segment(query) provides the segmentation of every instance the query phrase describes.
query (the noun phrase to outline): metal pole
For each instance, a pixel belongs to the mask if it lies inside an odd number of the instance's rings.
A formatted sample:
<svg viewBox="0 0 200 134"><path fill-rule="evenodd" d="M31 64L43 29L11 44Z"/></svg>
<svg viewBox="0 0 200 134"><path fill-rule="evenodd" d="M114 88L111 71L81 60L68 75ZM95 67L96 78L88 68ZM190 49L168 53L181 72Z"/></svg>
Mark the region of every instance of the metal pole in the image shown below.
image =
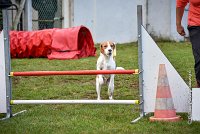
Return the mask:
<svg viewBox="0 0 200 134"><path fill-rule="evenodd" d="M10 104L12 105L13 104L128 104L126 105L133 104L138 104L139 102L139 100L11 100Z"/></svg>
<svg viewBox="0 0 200 134"><path fill-rule="evenodd" d="M131 123L135 123L136 122L140 119L145 115L144 110L144 106L143 91L143 69L142 52L143 54L142 47L142 42L141 27L143 23L142 18L142 5L138 5L137 8L137 16L138 32L138 61L139 69L141 73L139 73L139 87L140 103L140 117L139 117L131 122Z"/></svg>
<svg viewBox="0 0 200 134"><path fill-rule="evenodd" d="M24 21L25 21L24 25L24 29L28 31L32 31L32 0L26 0L25 4L25 8L23 9L25 9L24 14Z"/></svg>
<svg viewBox="0 0 200 134"><path fill-rule="evenodd" d="M143 66L142 62L143 64L142 58L143 60L142 53L143 53L142 46L142 41L141 28L143 24L142 15L142 5L138 5L137 7L138 23L138 57L139 69L140 71L141 69L142 73L139 74L139 84L140 100L140 116L144 116L144 104L143 93Z"/></svg>
<svg viewBox="0 0 200 134"><path fill-rule="evenodd" d="M11 79L9 76L11 70L11 66L10 49L10 45L9 30L10 30L9 27L9 23L8 10L6 9L4 9L2 10L3 14L3 23L4 39L4 43L5 47L3 48L5 48L4 53L5 51L5 69L6 85L6 89L7 105L7 109L6 118L10 118L12 116L12 112L10 104L10 100L12 99L11 82L12 84Z"/></svg>

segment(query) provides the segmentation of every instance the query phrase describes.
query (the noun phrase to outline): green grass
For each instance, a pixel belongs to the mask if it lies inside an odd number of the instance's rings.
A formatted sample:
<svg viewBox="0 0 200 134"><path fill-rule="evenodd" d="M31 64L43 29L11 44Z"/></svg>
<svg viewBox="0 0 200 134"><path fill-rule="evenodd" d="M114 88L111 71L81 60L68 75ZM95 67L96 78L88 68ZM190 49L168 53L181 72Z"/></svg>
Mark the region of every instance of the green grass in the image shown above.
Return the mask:
<svg viewBox="0 0 200 134"><path fill-rule="evenodd" d="M187 122L187 113L181 114L179 113L183 119L182 121L174 123L158 122L149 122L149 118L152 114L146 116L134 124L130 124L131 121L139 116L139 107L135 105L15 105L12 107L13 113L26 109L26 112L15 117L0 122L0 134L45 134L80 134L99 134L97 133L108 134L116 133L123 134L147 134L152 133L161 134L175 134L180 133L184 134L193 133L195 134L200 132L199 122L194 122L189 126ZM44 77L15 77L12 79L13 85L13 99L96 99L95 82L95 76L48 76ZM95 69L97 57L90 57L77 60L59 60L37 59L12 59L12 71L22 71L45 70L72 70ZM159 46L186 82L188 82L188 71L191 70L193 75L194 76L193 66L194 62L190 44L186 43L164 42L158 42ZM138 82L138 75L116 75L115 80L115 86L114 99L139 99ZM134 69L138 68L137 45L136 43L117 45L117 65L125 67L127 69ZM102 99L108 99L106 86L104 86L101 93ZM195 86L194 78L193 79L193 86ZM4 117L1 114L0 117ZM97 53L99 53L99 48Z"/></svg>

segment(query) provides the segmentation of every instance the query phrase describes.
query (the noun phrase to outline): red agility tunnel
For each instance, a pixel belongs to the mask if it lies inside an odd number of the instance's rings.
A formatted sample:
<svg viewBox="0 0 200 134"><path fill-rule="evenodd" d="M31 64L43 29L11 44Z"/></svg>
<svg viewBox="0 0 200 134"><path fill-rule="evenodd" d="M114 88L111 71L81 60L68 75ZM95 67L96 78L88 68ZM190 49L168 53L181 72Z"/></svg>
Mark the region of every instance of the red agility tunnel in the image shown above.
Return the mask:
<svg viewBox="0 0 200 134"><path fill-rule="evenodd" d="M139 72L139 70L137 69L133 70L84 70L68 71L37 71L21 72L12 72L11 71L10 76L42 76L57 75L90 75L105 74L138 74Z"/></svg>
<svg viewBox="0 0 200 134"><path fill-rule="evenodd" d="M95 56L96 54L96 47L95 49L94 44L90 30L83 26L79 26L77 27L61 29L56 28L36 31L11 31L10 34L10 43L11 57L14 58L33 58L46 57L49 59L77 59L90 56Z"/></svg>

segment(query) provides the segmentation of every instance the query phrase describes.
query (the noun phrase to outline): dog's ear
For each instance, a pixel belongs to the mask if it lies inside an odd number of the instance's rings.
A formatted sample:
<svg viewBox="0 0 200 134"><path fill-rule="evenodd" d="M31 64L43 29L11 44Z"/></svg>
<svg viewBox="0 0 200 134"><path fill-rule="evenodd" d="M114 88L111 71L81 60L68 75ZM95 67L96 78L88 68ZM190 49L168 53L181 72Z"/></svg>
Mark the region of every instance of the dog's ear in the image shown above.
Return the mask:
<svg viewBox="0 0 200 134"><path fill-rule="evenodd" d="M116 57L116 44L117 43L113 42L113 47L114 45L113 52L113 57Z"/></svg>
<svg viewBox="0 0 200 134"><path fill-rule="evenodd" d="M103 43L100 43L100 51L103 55L104 53Z"/></svg>

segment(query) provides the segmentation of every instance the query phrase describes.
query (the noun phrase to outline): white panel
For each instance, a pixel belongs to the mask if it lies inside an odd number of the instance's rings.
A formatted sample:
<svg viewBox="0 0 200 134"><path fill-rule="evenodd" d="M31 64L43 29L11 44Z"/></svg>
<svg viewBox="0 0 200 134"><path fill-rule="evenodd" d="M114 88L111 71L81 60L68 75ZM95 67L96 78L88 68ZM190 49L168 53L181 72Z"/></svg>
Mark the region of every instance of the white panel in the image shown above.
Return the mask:
<svg viewBox="0 0 200 134"><path fill-rule="evenodd" d="M94 19L96 19L95 14L96 16L96 9L95 0L74 0L74 26L84 25L85 26L89 29L93 37L93 39L94 41L96 37L95 36L95 24L96 20Z"/></svg>
<svg viewBox="0 0 200 134"><path fill-rule="evenodd" d="M114 41L118 43L125 43L130 42L137 41L137 5L143 5L143 21L145 25L146 23L146 0L125 0L127 1L121 0L74 0L74 26L80 25L84 25L89 28L92 34L95 43L98 43L103 41L108 40Z"/></svg>
<svg viewBox="0 0 200 134"><path fill-rule="evenodd" d="M121 0L97 0L96 7L96 36L98 37L96 41L101 42L105 40L112 40L118 43L122 43L129 42L137 41L137 5L143 5L143 16L144 23L146 19L144 18L146 14L145 13L145 0L125 0L127 1Z"/></svg>
<svg viewBox="0 0 200 134"><path fill-rule="evenodd" d="M4 41L3 30L0 35L0 113L6 113L7 109L6 111L6 85L5 70L5 63L4 48Z"/></svg>
<svg viewBox="0 0 200 134"><path fill-rule="evenodd" d="M143 26L142 28L142 46L143 54L142 52L143 63L143 67L144 73L143 71L144 89L144 111L147 112L154 112L155 107L155 103L157 87L158 74L159 68L159 64L165 64L166 69L170 87L174 103L175 108L177 112L187 112L188 110L189 91L190 89L171 64L166 57L162 52L157 45L144 28Z"/></svg>
<svg viewBox="0 0 200 134"><path fill-rule="evenodd" d="M171 22L170 24L171 18L170 20L171 6L171 1L169 0L148 0L147 14L147 23L150 25L147 25L147 29L149 33L154 36L168 39L170 35L170 28ZM175 12L174 13L175 15Z"/></svg>
<svg viewBox="0 0 200 134"><path fill-rule="evenodd" d="M193 88L192 91L192 120L196 121L200 121L200 102L199 104L200 100L200 88Z"/></svg>

